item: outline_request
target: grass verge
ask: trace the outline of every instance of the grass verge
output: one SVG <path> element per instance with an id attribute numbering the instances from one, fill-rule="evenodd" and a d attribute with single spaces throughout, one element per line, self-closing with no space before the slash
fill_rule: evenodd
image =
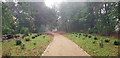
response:
<path id="1" fill-rule="evenodd" d="M 89 54 L 92 56 L 117 56 L 118 54 L 118 46 L 113 44 L 115 40 L 116 40 L 118 39 L 112 38 L 108 38 L 100 36 L 96 36 L 90 35 L 91 36 L 90 39 L 88 33 L 87 36 L 83 33 L 79 34 L 75 34 L 69 33 L 68 34 L 64 34 L 65 37 L 67 37 L 74 42 L 83 49 Z M 103 43 L 103 48 L 100 47 L 100 43 L 102 39 Z M 106 44 L 105 39 L 109 39 L 111 41 L 107 43 Z M 96 37 L 97 37 L 97 40 L 93 39 Z"/>
<path id="2" fill-rule="evenodd" d="M 25 37 L 30 39 L 30 41 L 25 41 L 25 39 L 21 39 L 22 43 L 23 45 L 24 43 L 24 46 L 20 45 L 14 45 L 16 44 L 16 40 L 8 41 L 9 42 L 5 41 L 7 42 L 2 42 L 2 52 L 3 50 L 2 55 L 5 56 L 39 56 L 43 53 L 47 46 L 50 42 L 52 39 L 51 40 L 52 37 L 48 35 L 42 35 L 39 36 L 34 39 L 30 38 L 35 35 L 37 34 L 32 34 L 31 36 Z M 43 37 L 45 36 L 45 38 Z"/>

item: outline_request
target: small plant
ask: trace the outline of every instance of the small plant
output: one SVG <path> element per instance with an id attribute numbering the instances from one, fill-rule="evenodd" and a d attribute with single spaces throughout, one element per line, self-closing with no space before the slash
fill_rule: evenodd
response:
<path id="1" fill-rule="evenodd" d="M 42 35 L 40 32 L 39 35 Z"/>
<path id="2" fill-rule="evenodd" d="M 37 35 L 34 36 L 37 37 Z"/>
<path id="3" fill-rule="evenodd" d="M 30 41 L 30 39 L 28 38 L 26 38 L 25 41 Z"/>
<path id="4" fill-rule="evenodd" d="M 95 41 L 91 42 L 94 44 L 97 42 Z"/>
<path id="5" fill-rule="evenodd" d="M 120 40 L 116 40 L 115 42 L 114 40 L 114 45 L 120 45 Z"/>
<path id="6" fill-rule="evenodd" d="M 22 44 L 21 47 L 21 49 L 25 49 L 25 44 Z"/>
<path id="7" fill-rule="evenodd" d="M 35 39 L 34 35 L 32 38 L 33 39 Z"/>
<path id="8" fill-rule="evenodd" d="M 15 38 L 20 37 L 19 35 L 16 35 L 14 36 Z"/>
<path id="9" fill-rule="evenodd" d="M 105 39 L 106 44 L 107 43 L 111 41 L 109 39 Z"/>
<path id="10" fill-rule="evenodd" d="M 81 35 L 80 33 L 79 35 Z"/>
<path id="11" fill-rule="evenodd" d="M 41 36 L 39 34 L 36 36 Z"/>
<path id="12" fill-rule="evenodd" d="M 89 38 L 93 37 L 89 35 L 88 38 Z"/>
<path id="13" fill-rule="evenodd" d="M 98 40 L 98 38 L 96 37 L 94 37 L 94 40 Z"/>
<path id="14" fill-rule="evenodd" d="M 85 37 L 89 36 L 87 35 L 86 33 Z"/>
<path id="15" fill-rule="evenodd" d="M 103 40 L 101 40 L 99 44 L 100 48 L 103 48 L 104 44 L 103 46 Z"/>
<path id="16" fill-rule="evenodd" d="M 20 40 L 16 40 L 16 45 L 21 45 L 22 43 L 22 41 Z"/>
<path id="17" fill-rule="evenodd" d="M 77 35 L 76 36 L 77 38 Z"/>
<path id="18" fill-rule="evenodd" d="M 36 43 L 33 43 L 33 45 L 36 45 Z"/>

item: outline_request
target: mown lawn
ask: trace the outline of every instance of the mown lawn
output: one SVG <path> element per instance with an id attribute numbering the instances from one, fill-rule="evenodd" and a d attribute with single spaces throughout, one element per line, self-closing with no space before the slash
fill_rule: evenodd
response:
<path id="1" fill-rule="evenodd" d="M 77 34 L 71 33 L 67 33 L 69 34 L 65 34 L 63 35 L 67 37 L 74 42 L 79 46 L 85 50 L 86 52 L 92 56 L 117 56 L 118 54 L 118 45 L 115 45 L 113 44 L 115 40 L 119 40 L 115 38 L 109 38 L 100 36 L 96 36 L 90 35 L 91 37 L 90 39 L 88 34 L 87 33 L 88 37 L 87 35 L 86 37 L 84 33 L 75 33 Z M 105 42 L 105 39 L 109 39 L 111 41 L 107 43 L 108 42 Z M 100 46 L 100 42 L 103 41 L 103 47 Z M 96 37 L 98 40 L 93 39 Z"/>
<path id="2" fill-rule="evenodd" d="M 30 41 L 25 41 L 25 39 L 21 39 L 22 43 L 22 44 L 26 44 L 24 45 L 24 49 L 22 49 L 22 45 L 16 45 L 16 40 L 8 41 L 6 41 L 2 42 L 2 52 L 3 50 L 2 55 L 5 56 L 39 56 L 43 53 L 47 46 L 50 42 L 52 39 L 51 40 L 52 37 L 48 35 L 46 35 L 44 34 L 37 37 L 33 39 L 32 40 L 32 36 L 35 36 L 37 34 L 33 34 L 31 35 L 26 37 L 26 38 L 30 38 Z"/>

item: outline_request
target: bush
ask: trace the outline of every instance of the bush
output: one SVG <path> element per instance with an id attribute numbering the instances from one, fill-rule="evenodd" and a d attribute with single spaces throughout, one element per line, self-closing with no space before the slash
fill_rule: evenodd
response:
<path id="1" fill-rule="evenodd" d="M 89 38 L 93 37 L 89 35 L 88 38 Z"/>
<path id="2" fill-rule="evenodd" d="M 85 35 L 86 38 L 88 35 Z"/>
<path id="3" fill-rule="evenodd" d="M 106 44 L 107 43 L 111 41 L 109 39 L 105 39 Z"/>
<path id="4" fill-rule="evenodd" d="M 33 45 L 36 45 L 36 43 L 33 43 Z"/>
<path id="5" fill-rule="evenodd" d="M 25 49 L 25 44 L 22 44 L 21 47 L 21 49 Z"/>
<path id="6" fill-rule="evenodd" d="M 115 42 L 114 40 L 114 45 L 120 45 L 120 40 L 116 40 Z"/>
<path id="7" fill-rule="evenodd" d="M 98 38 L 96 37 L 94 37 L 94 40 L 98 40 Z"/>
<path id="8" fill-rule="evenodd" d="M 20 37 L 19 35 L 16 35 L 14 36 L 15 38 Z"/>
<path id="9" fill-rule="evenodd" d="M 28 38 L 26 38 L 25 41 L 30 41 L 30 39 Z"/>
<path id="10" fill-rule="evenodd" d="M 94 44 L 97 42 L 95 41 L 91 42 Z"/>
<path id="11" fill-rule="evenodd" d="M 22 43 L 22 41 L 20 40 L 16 40 L 16 45 L 21 45 Z"/>
<path id="12" fill-rule="evenodd" d="M 80 33 L 79 35 L 81 35 Z"/>
<path id="13" fill-rule="evenodd" d="M 43 35 L 41 33 L 38 35 Z"/>
<path id="14" fill-rule="evenodd" d="M 14 36 L 12 35 L 6 35 L 6 38 L 9 39 L 14 38 Z"/>
<path id="15" fill-rule="evenodd" d="M 36 36 L 41 36 L 39 34 Z"/>
<path id="16" fill-rule="evenodd" d="M 34 36 L 37 37 L 37 35 Z"/>
<path id="17" fill-rule="evenodd" d="M 34 35 L 32 38 L 33 39 L 35 39 Z"/>

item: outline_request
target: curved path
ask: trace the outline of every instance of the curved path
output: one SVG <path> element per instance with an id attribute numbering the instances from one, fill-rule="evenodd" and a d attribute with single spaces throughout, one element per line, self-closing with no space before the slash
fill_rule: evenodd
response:
<path id="1" fill-rule="evenodd" d="M 42 55 L 43 56 L 91 56 L 84 51 L 84 50 L 79 47 L 77 46 L 79 45 L 77 45 L 73 42 L 65 37 L 61 35 L 56 33 L 51 33 L 54 35 L 54 39 L 53 40 L 46 49 Z"/>

